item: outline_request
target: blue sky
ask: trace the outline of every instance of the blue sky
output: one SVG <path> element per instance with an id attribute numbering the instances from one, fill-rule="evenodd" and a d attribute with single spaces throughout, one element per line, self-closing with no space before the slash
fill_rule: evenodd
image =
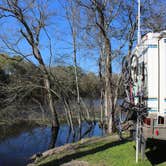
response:
<path id="1" fill-rule="evenodd" d="M 52 65 L 72 65 L 73 63 L 72 57 L 73 57 L 72 43 L 72 39 L 70 30 L 69 25 L 67 21 L 64 16 L 65 15 L 64 10 L 61 5 L 57 2 L 50 0 L 49 3 L 49 12 L 54 13 L 56 14 L 48 20 L 50 21 L 47 22 L 48 26 L 46 28 L 48 33 L 51 38 L 52 46 L 52 52 L 54 56 L 52 58 Z M 12 46 L 16 49 L 20 48 L 18 49 L 24 54 L 31 54 L 31 48 L 27 42 L 26 43 L 25 39 L 21 39 L 19 43 L 17 48 L 15 42 L 19 39 L 20 35 L 20 27 L 21 27 L 15 19 L 10 17 L 10 18 L 1 19 L 0 22 L 1 26 L 0 33 L 1 36 L 5 37 L 5 40 L 12 41 Z M 78 65 L 82 67 L 84 71 L 89 72 L 89 71 L 93 72 L 98 73 L 98 64 L 99 50 L 97 47 L 92 50 L 88 50 L 84 48 L 80 48 L 77 55 Z M 49 41 L 43 30 L 40 37 L 40 49 L 44 60 L 47 65 L 50 62 Z M 120 72 L 119 62 L 118 64 L 115 60 L 113 63 L 113 70 L 116 72 Z M 8 52 L 9 50 L 9 54 L 12 55 L 10 50 L 3 48 L 7 47 L 0 41 L 1 46 L 0 47 L 0 51 L 3 52 Z M 112 47 L 116 48 L 119 44 L 117 40 L 112 43 L 114 43 Z M 37 61 L 32 57 L 27 57 L 32 61 L 37 64 Z"/>

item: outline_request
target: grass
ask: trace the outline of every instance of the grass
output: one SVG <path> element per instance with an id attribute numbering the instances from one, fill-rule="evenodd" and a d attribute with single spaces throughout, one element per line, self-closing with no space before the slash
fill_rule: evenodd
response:
<path id="1" fill-rule="evenodd" d="M 87 161 L 88 162 L 90 166 L 150 166 L 155 165 L 148 159 L 150 158 L 145 157 L 144 162 L 140 159 L 138 164 L 135 163 L 135 147 L 134 149 L 135 143 L 132 141 L 128 141 L 127 139 L 123 141 L 119 141 L 118 137 L 114 135 L 115 136 L 110 136 L 98 138 L 94 138 L 88 139 L 74 143 L 69 145 L 68 144 L 66 149 L 65 146 L 58 148 L 54 148 L 57 150 L 53 150 L 51 155 L 50 155 L 36 159 L 35 165 L 42 166 L 47 166 L 56 165 L 56 166 L 69 162 L 73 160 Z M 155 164 L 158 166 L 162 166 L 166 165 L 166 162 L 163 162 L 159 164 Z M 150 150 L 147 150 L 147 154 L 148 152 Z"/>
<path id="2" fill-rule="evenodd" d="M 134 147 L 135 143 L 133 142 L 126 142 L 126 143 L 114 146 L 103 151 L 98 152 L 94 154 L 85 156 L 79 159 L 80 160 L 82 160 L 89 161 L 87 162 L 91 165 L 100 166 L 132 166 L 136 165 L 143 166 L 151 166 L 150 162 L 147 159 L 147 158 L 143 161 L 139 161 L 139 164 L 136 164 L 135 161 L 135 151 Z"/>

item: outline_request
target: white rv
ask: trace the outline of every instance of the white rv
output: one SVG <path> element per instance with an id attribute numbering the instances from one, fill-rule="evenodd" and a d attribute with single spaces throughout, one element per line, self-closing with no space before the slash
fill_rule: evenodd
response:
<path id="1" fill-rule="evenodd" d="M 137 64 L 138 68 L 137 81 L 134 82 L 134 97 L 135 95 L 134 102 L 137 103 L 138 101 L 138 94 L 143 93 L 143 97 L 147 107 L 149 108 L 148 111 L 148 116 L 144 121 L 143 129 L 143 133 L 145 138 L 154 138 L 164 140 L 166 140 L 166 31 L 161 31 L 163 32 L 155 33 L 149 33 L 145 35 L 144 36 L 141 41 L 139 46 L 136 47 L 132 54 L 136 55 L 137 59 L 138 57 Z"/>

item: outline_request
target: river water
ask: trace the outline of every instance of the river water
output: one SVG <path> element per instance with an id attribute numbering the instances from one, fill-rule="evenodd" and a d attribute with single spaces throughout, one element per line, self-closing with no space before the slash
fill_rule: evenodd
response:
<path id="1" fill-rule="evenodd" d="M 22 166 L 26 165 L 29 161 L 29 157 L 36 153 L 42 152 L 48 149 L 48 148 L 50 144 L 51 132 L 51 128 L 49 127 L 33 127 L 35 126 L 31 127 L 22 124 L 22 126 L 19 126 L 19 125 L 14 128 L 14 132 L 9 134 L 8 130 L 2 135 L 2 131 L 0 134 L 1 134 L 0 139 L 0 166 Z M 81 134 L 78 134 L 79 130 L 77 126 L 75 126 L 75 130 L 77 134 L 76 134 L 74 138 L 73 136 L 68 125 L 61 125 L 60 130 L 59 128 L 57 139 L 55 145 L 56 147 L 63 145 L 67 143 L 74 142 L 79 140 L 80 136 L 84 138 L 87 137 L 101 136 L 103 135 L 103 131 L 99 128 L 98 123 L 93 123 L 92 125 L 86 124 L 88 123 L 83 123 L 82 126 Z"/>

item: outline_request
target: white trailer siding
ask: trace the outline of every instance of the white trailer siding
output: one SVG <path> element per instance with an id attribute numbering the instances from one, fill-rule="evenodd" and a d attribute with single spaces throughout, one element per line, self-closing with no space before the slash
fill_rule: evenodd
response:
<path id="1" fill-rule="evenodd" d="M 144 56 L 147 56 L 147 63 L 146 61 L 147 67 L 146 65 L 147 69 L 147 90 L 148 94 L 147 99 L 148 107 L 151 108 L 150 112 L 154 112 L 153 113 L 158 111 L 158 45 L 156 39 L 157 38 L 151 38 L 146 42 L 148 46 L 148 50 L 146 55 Z"/>
<path id="2" fill-rule="evenodd" d="M 163 38 L 159 40 L 159 49 L 160 59 L 159 57 L 160 61 L 160 72 L 159 70 L 160 74 L 160 98 L 159 103 L 160 101 L 160 114 L 164 114 L 166 110 L 166 101 L 165 103 L 166 95 L 166 45 L 165 38 Z"/>

